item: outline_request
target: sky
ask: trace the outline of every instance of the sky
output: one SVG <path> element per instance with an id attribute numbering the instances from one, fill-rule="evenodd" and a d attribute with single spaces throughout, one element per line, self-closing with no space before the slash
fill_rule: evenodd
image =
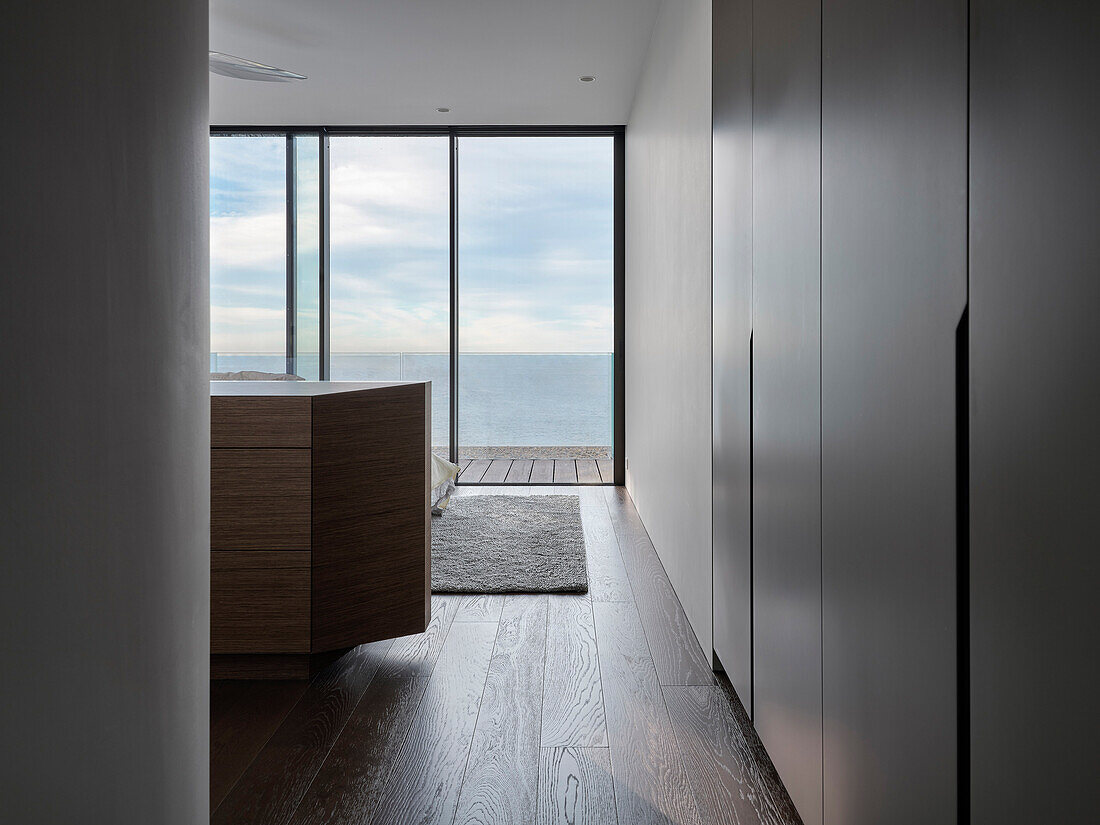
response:
<path id="1" fill-rule="evenodd" d="M 613 138 L 612 137 L 470 137 L 458 139 L 460 352 L 611 352 L 613 340 Z M 333 352 L 446 352 L 449 334 L 449 162 L 447 137 L 331 137 L 330 141 L 331 347 Z M 216 352 L 283 352 L 285 333 L 285 137 L 225 137 L 211 137 L 211 349 Z M 298 141 L 298 247 L 300 352 L 316 348 L 317 192 L 317 138 L 300 137 Z"/>

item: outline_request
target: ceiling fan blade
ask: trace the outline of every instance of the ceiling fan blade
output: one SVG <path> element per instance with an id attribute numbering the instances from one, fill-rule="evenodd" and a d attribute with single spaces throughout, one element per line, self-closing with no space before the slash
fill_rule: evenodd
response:
<path id="1" fill-rule="evenodd" d="M 240 79 L 271 82 L 284 82 L 309 79 L 304 75 L 230 55 L 214 51 L 209 51 L 209 69 L 213 73 L 228 77 Z"/>

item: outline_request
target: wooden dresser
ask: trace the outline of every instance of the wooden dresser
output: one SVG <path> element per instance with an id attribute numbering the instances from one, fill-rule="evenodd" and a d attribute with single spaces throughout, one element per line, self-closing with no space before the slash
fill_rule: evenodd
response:
<path id="1" fill-rule="evenodd" d="M 430 383 L 258 382 L 211 382 L 211 678 L 306 678 L 341 651 L 361 643 L 424 631 L 430 614 Z"/>

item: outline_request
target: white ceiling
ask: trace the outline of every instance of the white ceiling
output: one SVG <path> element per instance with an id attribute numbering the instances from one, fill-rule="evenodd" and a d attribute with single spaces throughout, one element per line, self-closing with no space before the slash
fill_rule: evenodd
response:
<path id="1" fill-rule="evenodd" d="M 306 74 L 309 80 L 292 83 L 264 83 L 210 75 L 211 123 L 220 125 L 625 124 L 660 0 L 211 0 L 210 49 Z M 595 83 L 580 83 L 580 75 L 595 75 Z M 436 107 L 450 107 L 450 114 L 437 114 Z"/>

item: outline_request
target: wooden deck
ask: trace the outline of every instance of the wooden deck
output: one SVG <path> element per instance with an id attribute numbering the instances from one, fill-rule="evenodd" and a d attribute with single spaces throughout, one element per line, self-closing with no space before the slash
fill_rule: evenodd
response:
<path id="1" fill-rule="evenodd" d="M 499 485 L 522 484 L 553 484 L 586 485 L 613 484 L 613 461 L 609 459 L 543 459 L 502 458 L 498 459 L 459 459 L 460 472 L 458 484 L 488 484 Z"/>

